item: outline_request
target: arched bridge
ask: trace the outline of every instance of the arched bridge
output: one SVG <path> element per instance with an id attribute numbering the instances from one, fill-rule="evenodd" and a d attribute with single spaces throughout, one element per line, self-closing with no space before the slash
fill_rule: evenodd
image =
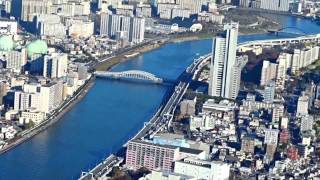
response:
<path id="1" fill-rule="evenodd" d="M 117 79 L 134 79 L 138 80 L 149 81 L 157 83 L 162 83 L 163 81 L 163 79 L 155 76 L 155 75 L 152 74 L 144 71 L 136 70 L 128 70 L 130 71 L 115 72 L 97 71 L 95 73 L 96 76 L 99 77 L 103 77 Z"/>
<path id="2" fill-rule="evenodd" d="M 290 27 L 290 26 L 288 27 L 284 27 L 277 29 L 272 29 L 268 30 L 268 32 L 273 33 L 285 33 L 297 35 L 306 35 L 307 33 L 303 30 L 299 28 L 295 27 Z"/>

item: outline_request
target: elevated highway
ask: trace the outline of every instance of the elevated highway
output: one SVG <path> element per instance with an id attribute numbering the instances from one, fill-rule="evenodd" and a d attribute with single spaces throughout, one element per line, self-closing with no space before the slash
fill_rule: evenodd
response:
<path id="1" fill-rule="evenodd" d="M 199 68 L 202 68 L 205 63 L 205 62 L 209 60 L 211 56 L 211 53 L 204 56 L 202 56 L 194 60 L 194 62 L 190 65 L 188 67 L 184 73 L 180 76 L 179 83 L 175 87 L 172 94 L 168 100 L 165 105 L 161 106 L 158 111 L 144 126 L 132 139 L 139 139 L 150 138 L 154 136 L 155 134 L 164 129 L 169 127 L 172 122 L 174 114 L 175 111 L 180 102 L 185 94 L 188 88 L 190 83 L 195 77 L 198 72 Z"/>
<path id="2" fill-rule="evenodd" d="M 239 43 L 237 49 L 240 50 L 242 49 L 240 48 L 258 47 L 271 47 L 279 45 L 286 45 L 291 44 L 306 43 L 315 42 L 319 43 L 320 41 L 320 34 L 312 34 L 314 35 L 309 35 L 296 37 L 292 38 L 282 38 L 274 39 L 262 40 L 248 41 L 243 43 Z"/>
<path id="3" fill-rule="evenodd" d="M 194 62 L 190 65 L 188 67 L 185 72 L 184 71 L 178 80 L 179 82 L 177 86 L 175 86 L 173 93 L 164 105 L 160 106 L 158 110 L 154 116 L 150 120 L 144 124 L 144 127 L 131 139 L 141 139 L 153 137 L 156 133 L 170 126 L 171 122 L 172 122 L 174 113 L 176 109 L 186 92 L 189 86 L 189 83 L 193 80 L 195 76 L 198 72 L 199 68 L 202 68 L 206 61 L 210 60 L 211 54 L 206 55 L 201 57 L 194 60 Z M 124 160 L 123 159 L 115 156 L 111 155 L 101 163 L 94 168 L 88 172 L 82 172 L 79 180 L 93 180 L 102 178 L 112 170 L 112 167 L 117 165 Z M 126 144 L 123 145 L 126 146 Z"/>
<path id="4" fill-rule="evenodd" d="M 284 27 L 277 29 L 269 29 L 268 31 L 269 33 L 273 33 L 277 35 L 280 33 L 289 34 L 302 36 L 307 34 L 308 33 L 304 32 L 305 31 L 301 29 L 296 27 L 292 27 L 288 26 L 290 27 Z"/>

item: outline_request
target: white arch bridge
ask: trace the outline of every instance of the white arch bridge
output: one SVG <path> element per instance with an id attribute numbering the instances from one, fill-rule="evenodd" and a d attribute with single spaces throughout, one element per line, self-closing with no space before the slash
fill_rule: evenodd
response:
<path id="1" fill-rule="evenodd" d="M 150 81 L 156 83 L 162 83 L 163 81 L 163 79 L 156 76 L 150 73 L 144 71 L 136 70 L 128 70 L 130 71 L 114 72 L 100 71 L 96 71 L 95 74 L 98 77 L 102 77 L 116 79 L 133 79 L 145 81 Z"/>

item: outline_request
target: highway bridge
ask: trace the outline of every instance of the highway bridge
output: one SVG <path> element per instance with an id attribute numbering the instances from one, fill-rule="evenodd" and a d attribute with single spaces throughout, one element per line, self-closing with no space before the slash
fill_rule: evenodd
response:
<path id="1" fill-rule="evenodd" d="M 94 74 L 98 77 L 102 77 L 116 79 L 130 79 L 137 80 L 148 81 L 156 83 L 162 83 L 163 81 L 163 79 L 156 76 L 150 73 L 144 71 L 134 70 L 128 70 L 130 71 L 114 72 L 100 71 L 96 71 Z"/>
<path id="2" fill-rule="evenodd" d="M 273 33 L 277 35 L 281 33 L 285 34 L 289 34 L 302 36 L 307 34 L 308 33 L 304 32 L 305 31 L 296 27 L 281 27 L 283 28 L 275 29 L 269 29 L 268 31 L 269 33 Z"/>
<path id="3" fill-rule="evenodd" d="M 291 38 L 282 38 L 274 39 L 262 40 L 248 41 L 243 43 L 239 43 L 237 49 L 240 50 L 243 48 L 256 47 L 271 47 L 279 45 L 283 45 L 294 44 L 304 43 L 315 42 L 320 43 L 320 34 L 314 34 L 312 35 L 308 35 Z"/>

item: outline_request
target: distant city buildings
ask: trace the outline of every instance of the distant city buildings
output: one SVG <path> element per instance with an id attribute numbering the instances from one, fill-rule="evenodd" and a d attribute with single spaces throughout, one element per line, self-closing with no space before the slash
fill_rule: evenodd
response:
<path id="1" fill-rule="evenodd" d="M 237 2 L 236 4 L 242 7 L 247 7 L 264 9 L 266 10 L 279 11 L 288 12 L 289 10 L 290 5 L 290 1 L 288 0 L 237 0 Z"/>
<path id="2" fill-rule="evenodd" d="M 125 16 L 121 15 L 102 13 L 100 19 L 100 35 L 105 35 L 111 37 L 109 38 L 113 38 L 125 40 L 132 43 L 140 43 L 144 40 L 145 24 L 145 19 L 141 18 Z"/>

